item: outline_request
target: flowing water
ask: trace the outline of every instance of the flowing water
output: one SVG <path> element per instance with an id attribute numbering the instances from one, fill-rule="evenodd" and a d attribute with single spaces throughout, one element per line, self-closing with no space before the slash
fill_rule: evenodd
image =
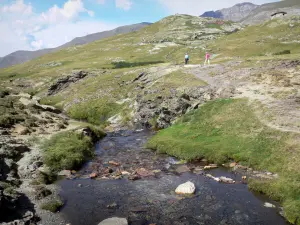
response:
<path id="1" fill-rule="evenodd" d="M 280 225 L 287 224 L 283 218 L 278 214 L 278 208 L 264 208 L 264 202 L 271 202 L 263 196 L 252 193 L 248 190 L 247 185 L 243 183 L 240 175 L 223 168 L 214 169 L 207 172 L 215 176 L 226 176 L 235 180 L 236 184 L 229 184 L 219 183 L 204 176 L 203 172 L 194 170 L 202 164 L 194 163 L 185 164 L 192 170 L 185 172 L 177 168 L 187 169 L 185 165 L 179 165 L 176 159 L 164 155 L 160 155 L 143 147 L 146 141 L 152 134 L 148 131 L 122 131 L 115 133 L 111 133 L 96 145 L 96 158 L 85 166 L 78 174 L 76 179 L 60 181 L 61 190 L 61 197 L 65 200 L 66 204 L 60 213 L 71 225 L 96 225 L 103 220 L 112 217 L 120 217 L 127 218 L 130 224 L 135 225 L 139 224 L 174 225 L 192 225 L 196 224 L 229 225 L 239 224 L 244 225 Z M 118 179 L 121 170 L 131 172 L 144 167 L 148 172 L 155 170 L 155 176 L 143 177 L 139 180 L 132 181 L 125 177 Z M 196 189 L 195 195 L 188 197 L 177 196 L 174 192 L 177 186 L 188 181 L 194 182 Z M 96 171 L 100 176 L 96 179 L 89 179 L 88 174 Z M 111 159 L 121 165 L 112 165 L 108 163 Z M 110 175 L 106 175 L 109 169 Z"/>

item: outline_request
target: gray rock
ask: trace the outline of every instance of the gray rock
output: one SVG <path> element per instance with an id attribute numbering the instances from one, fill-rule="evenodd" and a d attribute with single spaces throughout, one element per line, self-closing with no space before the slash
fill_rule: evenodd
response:
<path id="1" fill-rule="evenodd" d="M 128 225 L 127 219 L 123 218 L 112 217 L 114 218 L 110 218 L 103 221 L 98 224 L 99 225 Z"/>
<path id="2" fill-rule="evenodd" d="M 48 90 L 48 96 L 54 95 L 58 93 L 60 91 L 66 88 L 72 83 L 74 83 L 86 77 L 89 73 L 85 71 L 76 71 L 78 72 L 74 72 L 70 75 L 66 77 L 58 79 L 57 82 L 50 86 Z"/>
<path id="3" fill-rule="evenodd" d="M 69 170 L 63 170 L 61 171 L 56 175 L 60 176 L 64 176 L 68 177 L 71 176 L 71 171 Z"/>
<path id="4" fill-rule="evenodd" d="M 190 172 L 190 168 L 189 170 L 188 166 L 184 165 L 180 165 L 176 170 L 177 173 L 183 173 Z"/>

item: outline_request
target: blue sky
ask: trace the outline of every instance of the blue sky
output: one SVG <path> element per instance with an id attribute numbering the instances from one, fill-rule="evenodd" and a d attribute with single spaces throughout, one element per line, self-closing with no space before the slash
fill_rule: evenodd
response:
<path id="1" fill-rule="evenodd" d="M 0 57 L 8 54 L 17 50 L 33 50 L 56 47 L 70 41 L 76 37 L 111 29 L 124 25 L 142 22 L 155 22 L 166 16 L 176 13 L 184 13 L 194 15 L 200 15 L 205 11 L 221 9 L 242 2 L 241 0 L 141 0 L 0 0 L 0 29 L 4 35 L 0 36 Z M 279 0 L 249 0 L 256 4 L 278 1 Z"/>

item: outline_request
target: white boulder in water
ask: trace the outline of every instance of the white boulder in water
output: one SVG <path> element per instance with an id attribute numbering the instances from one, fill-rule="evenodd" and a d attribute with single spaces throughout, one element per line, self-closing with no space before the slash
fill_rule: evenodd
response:
<path id="1" fill-rule="evenodd" d="M 178 194 L 194 194 L 196 189 L 194 183 L 193 183 L 189 181 L 185 183 L 178 186 L 175 191 L 177 195 Z"/>
<path id="2" fill-rule="evenodd" d="M 264 207 L 271 208 L 276 208 L 276 206 L 270 203 L 266 202 L 264 205 Z"/>
<path id="3" fill-rule="evenodd" d="M 127 219 L 123 218 L 112 217 L 114 218 L 110 218 L 103 221 L 98 224 L 99 225 L 128 225 Z"/>

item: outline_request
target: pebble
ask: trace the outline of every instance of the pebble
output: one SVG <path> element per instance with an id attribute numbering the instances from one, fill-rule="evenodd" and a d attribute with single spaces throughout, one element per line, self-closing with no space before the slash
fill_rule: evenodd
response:
<path id="1" fill-rule="evenodd" d="M 96 173 L 92 173 L 88 176 L 92 179 L 94 179 L 99 175 Z"/>
<path id="2" fill-rule="evenodd" d="M 130 175 L 130 173 L 126 171 L 122 171 L 121 174 L 124 175 Z"/>
<path id="3" fill-rule="evenodd" d="M 235 162 L 231 162 L 233 163 L 230 163 L 229 167 L 232 168 L 236 166 L 238 164 Z"/>
<path id="4" fill-rule="evenodd" d="M 120 163 L 113 161 L 109 161 L 108 163 L 114 166 L 119 166 L 120 164 Z"/>
<path id="5" fill-rule="evenodd" d="M 177 173 L 183 173 L 190 172 L 190 170 L 187 165 L 183 165 L 179 166 L 176 170 Z"/>
<path id="6" fill-rule="evenodd" d="M 59 172 L 58 175 L 59 176 L 71 176 L 71 171 L 69 170 L 63 170 Z"/>
<path id="7" fill-rule="evenodd" d="M 136 171 L 136 172 L 139 176 L 144 177 L 154 176 L 154 173 L 152 171 L 148 171 L 148 170 L 144 168 L 141 168 Z"/>
<path id="8" fill-rule="evenodd" d="M 215 164 L 211 164 L 209 165 L 204 167 L 204 169 L 212 169 L 217 168 L 219 167 Z"/>

